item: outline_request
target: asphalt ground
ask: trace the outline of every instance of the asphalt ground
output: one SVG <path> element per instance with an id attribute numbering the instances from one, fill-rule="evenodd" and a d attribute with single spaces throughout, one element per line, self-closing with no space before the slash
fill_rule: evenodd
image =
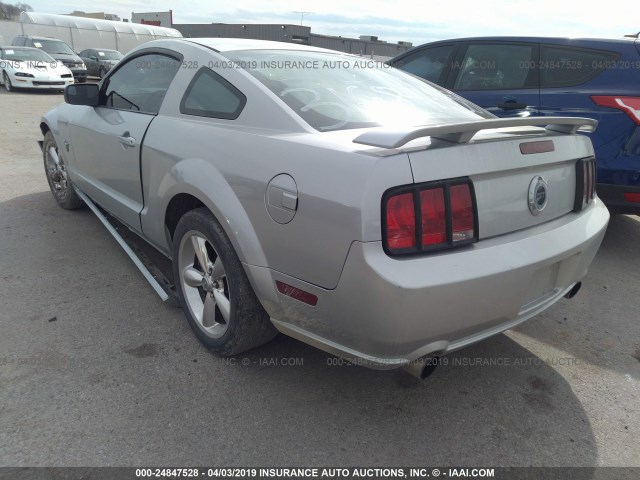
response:
<path id="1" fill-rule="evenodd" d="M 0 92 L 0 99 L 0 466 L 288 466 L 437 465 L 460 466 L 640 466 L 640 220 L 631 216 L 613 216 L 607 235 L 580 293 L 573 300 L 564 300 L 522 326 L 446 357 L 449 361 L 423 383 L 401 371 L 381 372 L 353 366 L 283 335 L 268 345 L 230 361 L 211 354 L 197 342 L 180 310 L 162 303 L 132 263 L 88 209 L 72 212 L 58 208 L 49 192 L 38 147 L 40 115 L 62 100 L 61 94 Z"/>

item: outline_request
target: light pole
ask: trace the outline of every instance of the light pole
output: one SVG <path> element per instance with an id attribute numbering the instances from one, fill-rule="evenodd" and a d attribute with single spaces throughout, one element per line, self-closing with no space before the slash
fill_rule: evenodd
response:
<path id="1" fill-rule="evenodd" d="M 311 14 L 314 12 L 300 11 L 294 11 L 294 13 L 299 14 L 300 14 L 300 24 L 302 27 L 304 16 L 310 14 Z"/>

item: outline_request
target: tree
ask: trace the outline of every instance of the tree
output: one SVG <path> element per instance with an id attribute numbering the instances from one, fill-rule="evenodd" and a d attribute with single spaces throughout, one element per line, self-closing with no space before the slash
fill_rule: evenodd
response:
<path id="1" fill-rule="evenodd" d="M 20 16 L 21 12 L 29 12 L 33 10 L 31 6 L 25 3 L 10 4 L 4 3 L 0 1 L 0 20 L 18 20 Z"/>

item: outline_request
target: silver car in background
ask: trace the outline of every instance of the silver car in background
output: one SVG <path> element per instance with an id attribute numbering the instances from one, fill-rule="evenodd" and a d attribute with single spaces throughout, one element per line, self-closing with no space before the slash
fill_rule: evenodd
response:
<path id="1" fill-rule="evenodd" d="M 45 170 L 55 200 L 68 210 L 95 203 L 173 261 L 175 288 L 192 330 L 205 345 L 221 355 L 234 355 L 268 342 L 278 331 L 364 365 L 382 369 L 421 365 L 413 372 L 424 377 L 429 364 L 418 360 L 440 356 L 513 327 L 576 292 L 604 236 L 610 214 L 595 194 L 593 147 L 587 137 L 575 134 L 579 128 L 595 128 L 595 121 L 579 118 L 530 118 L 498 119 L 447 91 L 400 71 L 359 57 L 293 44 L 247 40 L 200 38 L 152 41 L 128 53 L 99 85 L 69 86 L 64 103 L 45 114 L 41 124 Z"/>

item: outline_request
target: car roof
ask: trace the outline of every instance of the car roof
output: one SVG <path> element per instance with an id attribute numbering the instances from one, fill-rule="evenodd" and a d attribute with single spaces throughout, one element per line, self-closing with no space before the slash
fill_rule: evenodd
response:
<path id="1" fill-rule="evenodd" d="M 518 42 L 539 42 L 560 43 L 564 44 L 573 43 L 598 43 L 609 44 L 613 43 L 624 44 L 633 43 L 638 39 L 629 37 L 611 38 L 567 37 L 541 36 L 487 36 L 485 37 L 465 37 L 435 41 L 424 44 L 425 45 L 440 43 L 456 42 L 483 41 Z"/>
<path id="2" fill-rule="evenodd" d="M 219 52 L 225 52 L 247 50 L 287 50 L 308 51 L 323 52 L 337 54 L 343 53 L 332 50 L 286 42 L 233 38 L 183 38 L 181 39 L 172 39 L 170 40 L 186 41 L 204 46 L 215 50 Z"/>
<path id="3" fill-rule="evenodd" d="M 84 49 L 81 51 L 91 50 L 95 50 L 105 52 L 116 52 L 121 53 L 117 50 L 113 49 L 109 49 L 97 47 L 89 47 Z"/>
<path id="4" fill-rule="evenodd" d="M 1 45 L 0 50 L 9 50 L 7 49 L 14 50 L 32 50 L 42 52 L 43 50 L 36 48 L 32 47 L 16 46 L 2 46 Z"/>
<path id="5" fill-rule="evenodd" d="M 48 40 L 54 40 L 62 42 L 64 42 L 63 40 L 53 37 L 40 36 L 24 35 L 19 35 L 16 37 L 21 37 L 33 39 Z"/>

